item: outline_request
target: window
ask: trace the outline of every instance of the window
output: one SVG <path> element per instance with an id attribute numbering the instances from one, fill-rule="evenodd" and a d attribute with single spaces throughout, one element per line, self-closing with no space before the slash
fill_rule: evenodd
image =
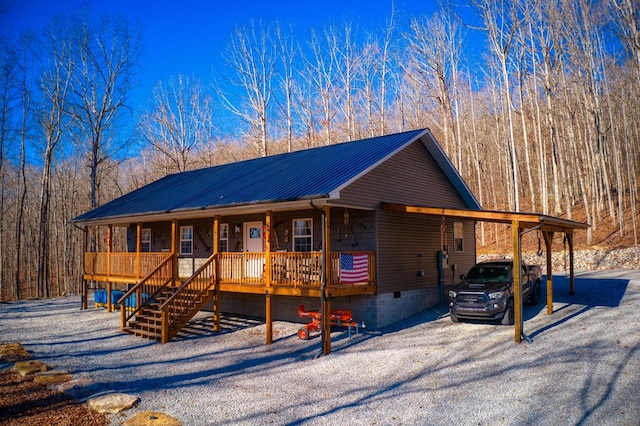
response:
<path id="1" fill-rule="evenodd" d="M 193 226 L 180 226 L 180 255 L 189 255 L 193 254 Z"/>
<path id="2" fill-rule="evenodd" d="M 312 251 L 313 244 L 312 239 L 312 219 L 295 219 L 293 222 L 293 250 L 297 252 L 308 252 Z"/>
<path id="3" fill-rule="evenodd" d="M 454 252 L 464 252 L 464 227 L 462 222 L 454 222 Z"/>
<path id="4" fill-rule="evenodd" d="M 149 228 L 143 228 L 141 231 L 141 251 L 144 252 L 151 252 L 151 229 Z"/>
<path id="5" fill-rule="evenodd" d="M 221 252 L 227 252 L 228 250 L 228 245 L 229 225 L 227 224 L 220 224 L 219 237 L 220 241 L 219 250 Z"/>

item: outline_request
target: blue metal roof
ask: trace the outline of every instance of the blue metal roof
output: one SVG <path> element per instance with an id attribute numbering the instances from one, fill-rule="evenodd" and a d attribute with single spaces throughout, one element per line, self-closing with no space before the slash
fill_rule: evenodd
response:
<path id="1" fill-rule="evenodd" d="M 412 131 L 265 157 L 169 175 L 94 209 L 75 218 L 73 222 L 88 222 L 121 217 L 175 212 L 311 199 L 328 197 L 330 193 L 339 189 L 426 133 L 426 129 Z"/>

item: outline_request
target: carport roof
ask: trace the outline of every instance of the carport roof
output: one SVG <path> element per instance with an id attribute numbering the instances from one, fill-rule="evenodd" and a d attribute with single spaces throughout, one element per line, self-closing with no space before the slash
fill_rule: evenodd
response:
<path id="1" fill-rule="evenodd" d="M 569 272 L 570 294 L 574 294 L 574 269 L 573 246 L 573 232 L 577 229 L 588 229 L 588 224 L 546 215 L 531 213 L 507 212 L 480 210 L 453 209 L 385 203 L 381 203 L 382 210 L 421 214 L 511 224 L 512 228 L 513 252 L 514 263 L 521 264 L 521 258 L 520 237 L 527 232 L 537 230 L 541 232 L 544 238 L 547 255 L 546 259 L 547 275 L 547 314 L 553 314 L 553 274 L 551 250 L 552 243 L 551 238 L 554 232 L 564 232 L 569 248 Z M 524 338 L 530 341 L 529 337 L 524 333 L 522 311 L 522 287 L 519 274 L 514 274 L 513 278 L 514 294 L 514 314 L 515 318 L 514 331 L 514 341 L 519 342 Z M 526 230 L 521 232 L 520 228 Z"/>
<path id="2" fill-rule="evenodd" d="M 418 206 L 412 206 L 400 204 L 386 203 L 382 203 L 382 208 L 385 210 L 406 212 L 469 219 L 489 222 L 506 223 L 510 224 L 517 221 L 520 228 L 527 229 L 538 227 L 543 231 L 571 233 L 576 229 L 587 229 L 589 224 L 542 214 L 518 212 L 500 211 L 455 209 L 449 208 Z"/>

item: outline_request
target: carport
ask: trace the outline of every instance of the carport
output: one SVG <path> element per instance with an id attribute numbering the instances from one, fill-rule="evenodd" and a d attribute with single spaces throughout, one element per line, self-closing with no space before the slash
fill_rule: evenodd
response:
<path id="1" fill-rule="evenodd" d="M 514 266 L 515 270 L 521 270 L 521 239 L 524 234 L 538 230 L 542 234 L 545 244 L 547 279 L 547 314 L 552 315 L 553 309 L 552 241 L 555 233 L 563 233 L 566 239 L 569 251 L 569 278 L 571 295 L 575 294 L 574 281 L 574 268 L 573 235 L 575 230 L 587 229 L 590 224 L 573 221 L 551 216 L 531 213 L 509 212 L 441 208 L 387 203 L 382 203 L 382 210 L 412 213 L 473 220 L 487 222 L 510 224 L 512 231 L 512 238 Z M 523 330 L 523 312 L 522 290 L 519 274 L 514 274 L 514 339 L 518 344 L 523 338 L 528 339 Z"/>

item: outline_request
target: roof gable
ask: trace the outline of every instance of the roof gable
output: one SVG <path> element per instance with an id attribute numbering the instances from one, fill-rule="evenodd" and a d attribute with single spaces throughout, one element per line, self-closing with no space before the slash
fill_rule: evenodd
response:
<path id="1" fill-rule="evenodd" d="M 237 206 L 322 198 L 327 198 L 334 192 L 365 173 L 426 133 L 426 129 L 411 131 L 254 159 L 169 175 L 111 201 L 75 218 L 73 222 L 88 222 L 107 219 Z"/>

